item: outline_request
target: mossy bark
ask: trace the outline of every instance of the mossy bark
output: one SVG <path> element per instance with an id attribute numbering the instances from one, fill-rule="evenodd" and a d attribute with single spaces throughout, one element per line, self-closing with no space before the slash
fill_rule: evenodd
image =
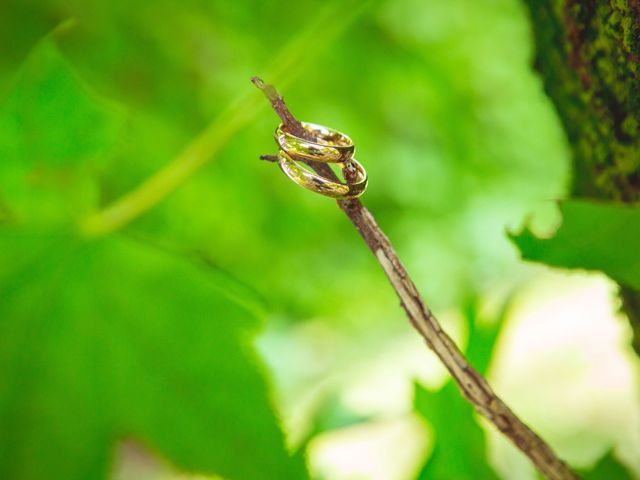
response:
<path id="1" fill-rule="evenodd" d="M 574 173 L 572 188 L 572 196 L 638 204 L 640 200 L 640 0 L 525 0 L 529 10 L 537 49 L 534 65 L 543 76 L 545 88 L 555 105 L 566 130 L 573 151 Z M 627 314 L 634 332 L 633 346 L 640 356 L 640 292 L 621 285 L 620 292 L 623 307 Z M 611 248 L 616 248 L 615 239 L 611 239 Z"/>

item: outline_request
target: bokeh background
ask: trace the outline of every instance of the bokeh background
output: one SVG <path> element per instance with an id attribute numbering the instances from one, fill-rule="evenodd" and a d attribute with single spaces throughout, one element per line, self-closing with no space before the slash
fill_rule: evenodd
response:
<path id="1" fill-rule="evenodd" d="M 24 227 L 33 241 L 5 242 L 0 270 L 5 293 L 18 290 L 14 266 L 30 255 L 30 272 L 47 263 L 32 252 L 132 190 L 174 160 L 189 144 L 205 145 L 207 162 L 176 183 L 178 187 L 105 237 L 122 237 L 185 259 L 196 259 L 222 292 L 256 312 L 264 323 L 255 343 L 290 453 L 305 455 L 313 478 L 402 480 L 417 478 L 536 478 L 526 459 L 475 417 L 457 395 L 442 367 L 410 328 L 383 273 L 347 219 L 332 202 L 296 187 L 274 165 L 258 160 L 259 155 L 276 151 L 272 135 L 278 119 L 248 80 L 255 74 L 277 85 L 297 118 L 338 128 L 355 139 L 358 158 L 369 171 L 370 185 L 364 200 L 390 238 L 425 299 L 457 341 L 487 374 L 505 400 L 573 465 L 587 471 L 603 460 L 640 475 L 640 425 L 637 359 L 628 347 L 630 332 L 620 311 L 614 284 L 598 273 L 570 273 L 522 262 L 507 234 L 527 223 L 539 234 L 551 233 L 560 220 L 555 201 L 565 197 L 571 176 L 570 151 L 557 116 L 532 66 L 533 47 L 528 16 L 519 0 L 407 0 L 354 2 L 298 1 L 3 1 L 0 7 L 0 210 L 5 238 Z M 112 479 L 192 478 L 180 459 L 134 434 L 120 439 L 112 454 Z M 64 274 L 22 291 L 23 312 L 59 297 L 61 285 L 66 299 L 55 311 L 60 319 L 94 293 L 72 278 L 85 267 L 75 267 Z M 154 299 L 171 288 L 143 294 L 123 280 L 118 298 L 144 322 L 154 323 Z M 21 399 L 25 410 L 1 410 L 15 429 L 33 405 Z M 125 261 L 138 272 L 151 268 L 146 256 L 134 254 Z M 178 328 L 190 306 L 189 296 L 171 312 Z M 229 463 L 252 462 L 251 456 L 240 455 Z M 2 391 L 9 398 L 16 387 L 8 382 Z M 3 320 L 20 317 L 8 306 Z M 17 337 L 4 337 L 8 351 Z"/>

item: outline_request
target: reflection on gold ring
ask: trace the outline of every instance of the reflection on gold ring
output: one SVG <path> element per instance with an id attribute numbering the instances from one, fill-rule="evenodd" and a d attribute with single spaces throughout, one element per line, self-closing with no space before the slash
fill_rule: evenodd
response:
<path id="1" fill-rule="evenodd" d="M 287 132 L 281 123 L 277 128 L 274 135 L 279 147 L 293 157 L 329 163 L 343 163 L 349 161 L 353 156 L 355 151 L 355 147 L 352 140 L 346 135 L 336 130 L 319 125 L 306 122 L 301 122 L 303 127 L 313 135 L 318 140 L 314 141 L 306 140 Z"/>
<path id="2" fill-rule="evenodd" d="M 355 181 L 347 183 L 338 183 L 313 173 L 303 167 L 297 162 L 292 159 L 287 152 L 282 150 L 278 153 L 280 169 L 293 181 L 304 188 L 322 195 L 337 199 L 350 199 L 360 197 L 364 192 L 368 183 L 367 173 L 359 162 L 352 158 L 350 162 L 355 169 Z"/>

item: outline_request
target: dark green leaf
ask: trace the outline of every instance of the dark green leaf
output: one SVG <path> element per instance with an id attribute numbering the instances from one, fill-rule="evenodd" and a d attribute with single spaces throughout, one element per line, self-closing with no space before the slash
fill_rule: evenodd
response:
<path id="1" fill-rule="evenodd" d="M 612 452 L 608 452 L 598 463 L 594 468 L 587 472 L 582 473 L 584 480 L 633 480 L 633 477 L 627 470 L 615 457 Z"/>
<path id="2" fill-rule="evenodd" d="M 473 407 L 463 398 L 454 382 L 450 379 L 440 391 L 429 391 L 415 384 L 414 409 L 430 423 L 434 439 L 434 448 L 418 477 L 422 480 L 469 479 L 486 479 L 490 480 L 498 478 L 487 462 L 487 452 L 485 436 L 475 417 Z M 470 301 L 467 305 L 465 316 L 469 331 L 469 340 L 465 357 L 478 371 L 483 372 L 487 369 L 492 356 L 492 352 L 499 334 L 509 302 L 507 301 L 498 313 L 498 318 L 491 322 L 484 322 L 478 315 L 476 301 Z"/>
<path id="3" fill-rule="evenodd" d="M 486 454 L 486 444 L 484 433 L 476 421 L 473 408 L 467 401 L 462 398 L 455 384 L 450 380 L 442 389 L 436 392 L 431 392 L 418 385 L 415 386 L 415 409 L 429 422 L 434 433 L 434 448 L 428 461 L 417 478 L 423 480 L 446 480 L 450 479 L 463 480 L 489 480 L 498 478 L 488 465 Z"/>
<path id="4" fill-rule="evenodd" d="M 488 322 L 478 316 L 478 307 L 475 301 L 469 302 L 465 310 L 465 318 L 468 330 L 468 341 L 465 356 L 470 364 L 479 372 L 485 373 L 489 366 L 492 356 L 494 348 L 503 325 L 506 313 L 510 304 L 510 298 L 508 298 L 501 307 L 497 314 L 496 318 Z"/>
<path id="5" fill-rule="evenodd" d="M 619 283 L 640 289 L 640 208 L 613 204 L 601 204 L 584 201 L 572 201 L 561 203 L 563 222 L 553 237 L 549 239 L 538 238 L 528 229 L 517 235 L 510 236 L 521 252 L 523 259 L 535 261 L 554 266 L 575 269 L 598 270 L 603 272 Z"/>

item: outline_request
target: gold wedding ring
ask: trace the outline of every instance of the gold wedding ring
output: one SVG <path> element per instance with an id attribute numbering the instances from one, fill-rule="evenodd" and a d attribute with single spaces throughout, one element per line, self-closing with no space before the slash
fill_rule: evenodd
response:
<path id="1" fill-rule="evenodd" d="M 361 196 L 366 189 L 368 180 L 367 174 L 363 166 L 353 158 L 355 147 L 351 139 L 346 135 L 338 131 L 323 126 L 310 123 L 302 122 L 303 127 L 311 133 L 317 140 L 311 141 L 298 137 L 286 131 L 282 124 L 275 130 L 275 138 L 280 148 L 278 159 L 280 167 L 285 174 L 298 185 L 306 189 L 325 196 L 337 199 L 352 199 Z M 334 181 L 312 172 L 300 165 L 299 160 L 310 160 L 327 163 L 336 163 L 341 167 L 345 175 L 349 180 L 343 183 Z"/>
<path id="2" fill-rule="evenodd" d="M 356 177 L 354 182 L 344 183 L 335 182 L 313 173 L 301 166 L 295 161 L 282 149 L 278 155 L 280 168 L 289 178 L 302 187 L 325 196 L 337 199 L 350 199 L 360 197 L 365 190 L 367 185 L 367 176 L 366 172 L 360 163 L 353 159 L 351 161 L 356 173 Z"/>
<path id="3" fill-rule="evenodd" d="M 280 148 L 295 157 L 329 163 L 343 163 L 351 159 L 355 151 L 355 147 L 352 140 L 346 135 L 338 131 L 319 125 L 305 122 L 301 122 L 304 129 L 308 131 L 318 140 L 310 141 L 296 136 L 286 131 L 281 123 L 275 131 L 275 138 Z"/>

